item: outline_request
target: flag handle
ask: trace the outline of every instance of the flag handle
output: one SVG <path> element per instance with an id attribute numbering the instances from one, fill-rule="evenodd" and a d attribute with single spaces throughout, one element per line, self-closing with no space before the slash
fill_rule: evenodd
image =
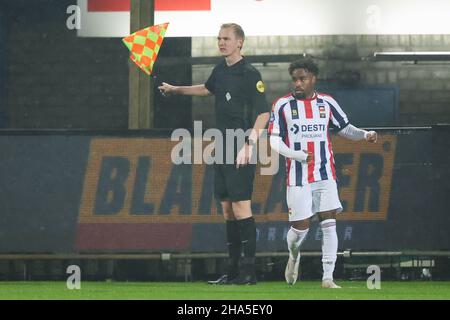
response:
<path id="1" fill-rule="evenodd" d="M 155 87 L 157 88 L 162 85 L 162 81 L 160 81 L 158 77 L 154 72 L 152 76 L 154 83 Z M 163 91 L 158 89 L 158 90 L 163 97 L 167 97 L 167 96 Z"/>

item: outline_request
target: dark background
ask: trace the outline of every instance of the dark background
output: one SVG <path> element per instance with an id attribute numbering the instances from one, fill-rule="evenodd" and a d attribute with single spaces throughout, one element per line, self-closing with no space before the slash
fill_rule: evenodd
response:
<path id="1" fill-rule="evenodd" d="M 128 129 L 128 73 L 130 62 L 128 49 L 123 45 L 120 38 L 78 38 L 76 30 L 67 30 L 66 20 L 69 16 L 66 12 L 67 7 L 77 3 L 73 0 L 18 0 L 0 4 L 0 128 L 41 129 Z M 191 99 L 187 97 L 177 97 L 163 100 L 155 87 L 155 128 L 181 127 L 191 123 Z M 165 38 L 158 57 L 189 57 L 191 53 L 191 38 Z M 173 67 L 169 66 L 160 69 L 155 65 L 154 74 L 161 80 L 173 83 L 191 83 L 191 66 L 187 65 Z"/>

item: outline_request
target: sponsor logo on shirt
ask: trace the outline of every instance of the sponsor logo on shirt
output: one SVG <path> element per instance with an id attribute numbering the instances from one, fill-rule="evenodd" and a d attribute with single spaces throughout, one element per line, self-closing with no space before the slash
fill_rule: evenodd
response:
<path id="1" fill-rule="evenodd" d="M 323 124 L 313 124 L 309 125 L 303 125 L 297 126 L 297 130 L 294 132 L 291 128 L 291 130 L 295 135 L 300 129 L 301 133 L 301 138 L 306 139 L 324 139 L 325 137 L 326 126 Z"/>
<path id="2" fill-rule="evenodd" d="M 326 126 L 323 124 L 312 124 L 310 125 L 301 125 L 300 127 L 302 132 L 309 132 L 324 131 L 326 130 Z"/>

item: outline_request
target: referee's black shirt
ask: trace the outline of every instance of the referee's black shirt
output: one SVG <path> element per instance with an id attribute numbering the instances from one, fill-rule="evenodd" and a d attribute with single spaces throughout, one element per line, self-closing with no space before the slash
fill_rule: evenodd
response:
<path id="1" fill-rule="evenodd" d="M 216 127 L 223 133 L 228 129 L 241 129 L 245 130 L 252 128 L 257 116 L 262 113 L 270 112 L 264 93 L 264 86 L 259 71 L 255 68 L 244 58 L 231 66 L 227 65 L 225 60 L 215 66 L 205 85 L 208 90 L 215 95 L 215 101 Z"/>

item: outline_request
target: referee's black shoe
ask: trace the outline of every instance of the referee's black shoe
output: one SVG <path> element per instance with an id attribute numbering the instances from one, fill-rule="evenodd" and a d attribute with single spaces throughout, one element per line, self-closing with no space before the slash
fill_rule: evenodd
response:
<path id="1" fill-rule="evenodd" d="M 229 280 L 227 284 L 242 285 L 256 285 L 257 283 L 257 281 L 256 276 L 254 272 L 250 272 L 250 273 L 241 274 L 237 277 L 235 279 Z"/>
<path id="2" fill-rule="evenodd" d="M 243 258 L 241 262 L 241 265 L 239 271 L 239 275 L 235 278 L 231 280 L 228 280 L 229 284 L 242 285 L 255 285 L 257 282 L 255 270 L 255 258 Z"/>
<path id="3" fill-rule="evenodd" d="M 222 275 L 221 277 L 216 280 L 209 281 L 206 283 L 213 285 L 226 285 L 231 284 L 230 281 L 234 279 L 229 280 L 228 275 Z"/>

